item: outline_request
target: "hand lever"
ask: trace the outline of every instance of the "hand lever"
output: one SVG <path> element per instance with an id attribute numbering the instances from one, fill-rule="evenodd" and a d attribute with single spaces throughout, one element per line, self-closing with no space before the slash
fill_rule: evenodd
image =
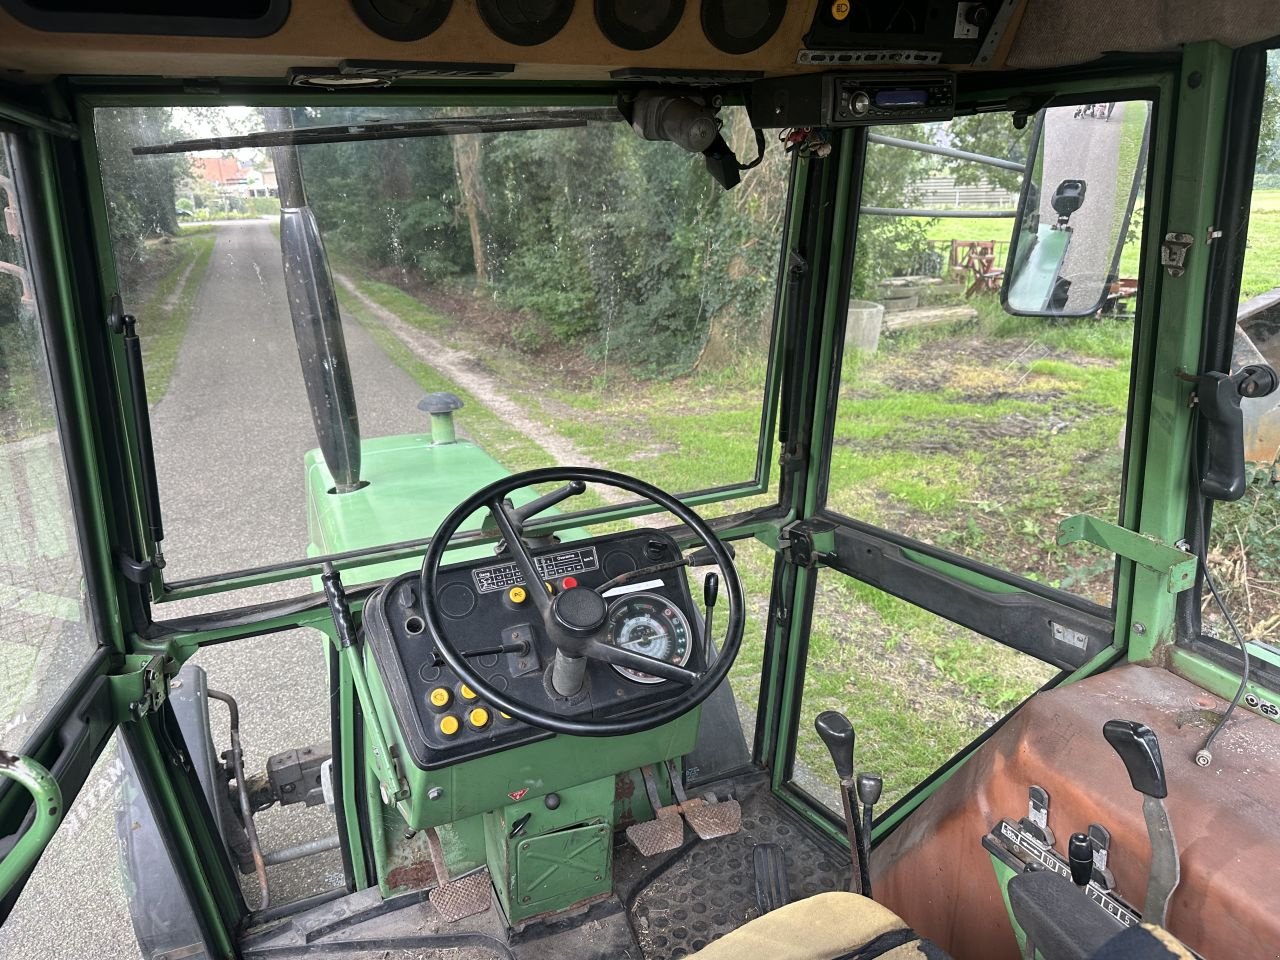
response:
<path id="1" fill-rule="evenodd" d="M 1230 375 L 1218 372 L 1209 372 L 1193 378 L 1197 383 L 1196 393 L 1197 407 L 1202 423 L 1202 435 L 1205 445 L 1205 459 L 1201 466 L 1198 488 L 1203 496 L 1222 501 L 1240 500 L 1245 491 L 1244 425 L 1241 405 L 1242 399 L 1255 399 L 1267 396 L 1275 391 L 1280 382 L 1275 371 L 1267 364 L 1253 364 L 1245 367 Z"/>
<path id="2" fill-rule="evenodd" d="M 864 866 L 864 853 L 861 828 L 856 812 L 854 773 L 854 758 L 855 732 L 849 720 L 840 713 L 833 711 L 824 711 L 815 718 L 815 729 L 829 750 L 840 782 L 839 790 L 843 809 L 847 837 L 849 841 L 852 865 L 850 888 L 851 892 L 868 895 L 867 876 Z"/>
<path id="3" fill-rule="evenodd" d="M 824 711 L 815 718 L 815 729 L 829 750 L 838 776 L 843 784 L 852 780 L 854 767 L 855 732 L 849 720 L 837 711 Z"/>
<path id="4" fill-rule="evenodd" d="M 883 787 L 882 778 L 877 774 L 862 773 L 857 776 L 856 783 L 857 795 L 862 804 L 863 817 L 861 831 L 860 866 L 863 878 L 863 894 L 869 898 L 873 898 L 869 868 L 869 858 L 873 827 L 873 807 L 880 797 Z"/>
<path id="5" fill-rule="evenodd" d="M 1179 881 L 1180 871 L 1177 847 L 1163 800 L 1168 792 L 1160 749 L 1155 732 L 1144 724 L 1135 721 L 1109 720 L 1103 726 L 1104 737 L 1120 757 L 1125 766 L 1134 789 L 1144 795 L 1143 810 L 1152 853 L 1149 880 L 1141 918 L 1148 923 L 1165 925 L 1169 900 Z"/>
<path id="6" fill-rule="evenodd" d="M 512 513 L 520 524 L 534 517 L 555 505 L 573 496 L 582 494 L 586 489 L 586 484 L 579 480 L 574 480 L 562 487 L 543 495 L 528 503 L 514 509 Z"/>
<path id="7" fill-rule="evenodd" d="M 1083 833 L 1073 833 L 1068 840 L 1068 859 L 1072 882 L 1082 888 L 1086 887 L 1092 878 L 1093 866 L 1093 844 L 1087 835 Z"/>
<path id="8" fill-rule="evenodd" d="M 704 627 L 705 649 L 709 662 L 713 655 L 713 636 L 712 632 L 713 612 L 718 598 L 719 582 L 719 575 L 714 572 L 708 572 L 704 579 L 704 607 L 705 611 Z"/>

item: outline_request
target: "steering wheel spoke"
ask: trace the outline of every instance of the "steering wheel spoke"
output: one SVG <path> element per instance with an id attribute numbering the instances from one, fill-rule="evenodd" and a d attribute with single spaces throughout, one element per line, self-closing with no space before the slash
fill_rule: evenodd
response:
<path id="1" fill-rule="evenodd" d="M 545 619 L 550 613 L 550 599 L 544 586 L 544 582 L 533 558 L 522 538 L 522 532 L 507 511 L 507 504 L 501 497 L 489 501 L 487 505 L 496 525 L 525 581 L 527 592 L 537 610 Z"/>
<path id="2" fill-rule="evenodd" d="M 597 641 L 589 645 L 584 651 L 584 655 L 590 658 L 689 686 L 694 685 L 700 678 L 700 674 L 686 668 L 630 650 L 610 644 Z"/>

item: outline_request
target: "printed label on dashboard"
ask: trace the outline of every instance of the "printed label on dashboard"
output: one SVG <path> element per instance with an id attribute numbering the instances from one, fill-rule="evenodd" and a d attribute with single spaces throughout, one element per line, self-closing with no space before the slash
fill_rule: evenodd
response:
<path id="1" fill-rule="evenodd" d="M 553 581 L 564 577 L 598 569 L 598 560 L 595 547 L 578 548 L 534 557 L 535 564 L 544 580 Z M 476 588 L 481 594 L 506 590 L 514 586 L 525 586 L 525 581 L 515 562 L 513 561 L 475 569 L 472 574 Z"/>

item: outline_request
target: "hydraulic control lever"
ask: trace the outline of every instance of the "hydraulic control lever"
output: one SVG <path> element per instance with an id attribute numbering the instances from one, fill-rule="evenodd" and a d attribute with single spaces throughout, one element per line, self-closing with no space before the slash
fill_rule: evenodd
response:
<path id="1" fill-rule="evenodd" d="M 1150 875 L 1142 912 L 1143 922 L 1165 926 L 1169 900 L 1179 881 L 1180 871 L 1177 847 L 1164 802 L 1168 789 L 1158 740 L 1154 731 L 1143 723 L 1116 719 L 1105 722 L 1103 729 L 1104 737 L 1117 753 L 1124 764 L 1134 789 L 1143 795 L 1143 808 L 1151 849 Z"/>
<path id="2" fill-rule="evenodd" d="M 854 769 L 855 732 L 848 718 L 835 711 L 824 711 L 815 718 L 815 730 L 828 749 L 840 781 L 840 792 L 852 863 L 850 891 L 870 897 L 869 862 L 866 840 L 857 813 L 856 784 Z"/>

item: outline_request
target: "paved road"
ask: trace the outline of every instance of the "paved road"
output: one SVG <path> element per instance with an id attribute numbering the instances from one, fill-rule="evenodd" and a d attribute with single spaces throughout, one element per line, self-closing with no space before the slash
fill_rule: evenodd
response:
<path id="1" fill-rule="evenodd" d="M 1126 107 L 1139 110 L 1139 106 L 1118 102 L 1109 120 L 1084 116 L 1072 117 L 1073 107 L 1056 108 L 1046 126 L 1044 174 L 1041 189 L 1041 222 L 1052 223 L 1058 218 L 1051 205 L 1054 189 L 1063 179 L 1084 179 L 1087 184 L 1085 202 L 1071 219 L 1072 239 L 1061 273 L 1074 282 L 1067 304 L 1070 310 L 1084 310 L 1097 302 L 1103 279 L 1110 268 L 1116 240 L 1114 229 L 1116 204 L 1127 201 L 1130 182 L 1117 183 L 1118 153 Z M 1127 177 L 1132 172 L 1124 171 L 1119 174 Z"/>
<path id="2" fill-rule="evenodd" d="M 315 445 L 284 292 L 278 243 L 267 221 L 241 221 L 219 225 L 214 253 L 166 396 L 152 411 L 170 576 L 177 578 L 304 556 L 308 540 L 301 468 L 303 454 Z M 113 751 L 103 758 L 0 936 L 0 955 L 48 960 L 138 957 L 125 901 L 114 832 L 117 776 Z M 208 671 L 211 685 L 234 695 L 240 703 L 247 765 L 260 770 L 270 753 L 329 738 L 329 711 L 322 643 L 318 632 L 298 630 L 204 650 L 196 660 Z M 426 430 L 425 416 L 414 408 L 422 392 L 355 323 L 345 327 L 365 436 Z M 322 807 L 298 815 L 295 807 L 268 811 L 258 818 L 264 846 L 271 850 L 332 832 L 332 819 Z M 304 868 L 272 867 L 273 897 L 280 902 L 339 881 L 340 866 L 336 853 L 309 859 Z M 229 598 L 215 596 L 160 609 L 160 617 L 229 606 Z M 282 597 L 311 589 L 304 583 L 266 588 L 253 592 L 254 601 Z M 226 747 L 225 719 L 217 715 L 214 733 Z M 245 885 L 252 906 L 257 891 L 251 882 Z"/>

